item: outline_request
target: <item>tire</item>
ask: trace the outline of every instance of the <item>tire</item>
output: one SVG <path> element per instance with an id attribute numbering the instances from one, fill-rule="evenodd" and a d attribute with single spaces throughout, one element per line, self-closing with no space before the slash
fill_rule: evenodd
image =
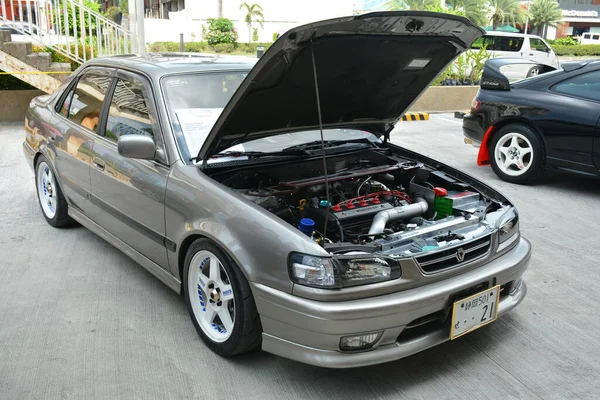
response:
<path id="1" fill-rule="evenodd" d="M 75 222 L 68 214 L 68 205 L 58 182 L 55 172 L 46 158 L 42 154 L 36 161 L 35 173 L 36 191 L 42 213 L 48 224 L 54 227 L 66 227 L 74 224 Z"/>
<path id="2" fill-rule="evenodd" d="M 534 67 L 530 68 L 527 74 L 527 77 L 530 77 L 539 75 L 541 72 L 539 65 Z"/>
<path id="3" fill-rule="evenodd" d="M 545 162 L 545 150 L 541 139 L 538 134 L 529 127 L 521 124 L 510 124 L 498 130 L 494 135 L 489 146 L 490 156 L 490 161 L 493 171 L 503 180 L 511 183 L 522 184 L 527 184 L 533 182 L 540 174 L 543 170 Z"/>
<path id="4" fill-rule="evenodd" d="M 213 351 L 221 356 L 228 357 L 250 351 L 260 347 L 262 336 L 262 328 L 252 293 L 246 279 L 239 268 L 231 258 L 210 240 L 206 239 L 198 239 L 190 245 L 186 255 L 183 274 L 183 290 L 186 304 L 193 323 L 204 343 Z"/>

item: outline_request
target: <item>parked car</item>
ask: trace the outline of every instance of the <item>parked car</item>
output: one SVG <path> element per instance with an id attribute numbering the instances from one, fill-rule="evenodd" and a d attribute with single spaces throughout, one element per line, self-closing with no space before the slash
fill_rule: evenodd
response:
<path id="1" fill-rule="evenodd" d="M 257 61 L 216 56 L 157 54 L 96 59 L 84 64 L 55 94 L 34 99 L 27 114 L 24 152 L 35 173 L 36 190 L 44 217 L 51 226 L 65 226 L 76 220 L 118 248 L 184 297 L 193 323 L 206 345 L 220 355 L 230 356 L 257 348 L 309 364 L 340 368 L 374 364 L 398 359 L 471 332 L 515 308 L 527 293 L 522 277 L 528 265 L 532 246 L 519 234 L 519 217 L 514 205 L 502 194 L 462 172 L 389 142 L 389 135 L 398 119 L 441 70 L 484 32 L 465 18 L 444 14 L 408 11 L 373 13 L 318 22 L 289 30 Z"/>
<path id="2" fill-rule="evenodd" d="M 579 38 L 580 45 L 581 44 L 600 44 L 600 33 L 583 33 Z"/>
<path id="3" fill-rule="evenodd" d="M 598 125 L 600 114 L 600 61 L 590 61 L 563 63 L 562 69 L 512 83 L 501 73 L 502 65 L 521 60 L 497 59 L 486 62 L 479 91 L 473 101 L 470 113 L 463 118 L 463 133 L 468 140 L 480 145 L 477 165 L 491 165 L 494 171 L 501 179 L 515 183 L 529 183 L 535 180 L 545 168 L 592 176 L 600 176 L 600 131 Z"/>
<path id="4" fill-rule="evenodd" d="M 521 58 L 533 61 L 537 64 L 532 66 L 524 64 L 515 64 L 505 69 L 504 74 L 511 79 L 520 79 L 537 75 L 544 70 L 544 66 L 552 67 L 555 69 L 559 68 L 559 64 L 557 56 L 545 40 L 538 36 L 527 34 L 514 33 L 491 31 L 487 31 L 483 36 L 474 41 L 471 47 L 473 49 L 478 49 L 485 47 L 487 51 L 491 53 L 492 58 Z"/>

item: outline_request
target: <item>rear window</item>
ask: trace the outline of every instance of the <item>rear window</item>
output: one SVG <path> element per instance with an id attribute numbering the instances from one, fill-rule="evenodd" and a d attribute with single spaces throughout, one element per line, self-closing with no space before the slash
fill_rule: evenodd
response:
<path id="1" fill-rule="evenodd" d="M 516 52 L 520 51 L 523 44 L 524 38 L 520 37 L 502 36 L 484 35 L 476 40 L 472 45 L 472 49 L 479 49 L 485 47 L 489 51 L 505 51 Z"/>

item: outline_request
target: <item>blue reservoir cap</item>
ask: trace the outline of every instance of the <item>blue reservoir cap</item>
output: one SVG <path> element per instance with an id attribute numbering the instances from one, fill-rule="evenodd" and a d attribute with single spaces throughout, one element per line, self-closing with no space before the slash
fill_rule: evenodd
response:
<path id="1" fill-rule="evenodd" d="M 315 224 L 314 220 L 313 220 L 309 218 L 302 218 L 300 221 L 298 228 L 299 230 L 308 236 L 312 236 L 314 229 Z"/>

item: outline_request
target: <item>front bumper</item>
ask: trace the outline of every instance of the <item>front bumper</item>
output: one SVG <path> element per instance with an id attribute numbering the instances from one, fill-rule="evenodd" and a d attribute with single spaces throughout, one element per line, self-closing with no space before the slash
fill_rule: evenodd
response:
<path id="1" fill-rule="evenodd" d="M 252 282 L 252 289 L 263 327 L 263 350 L 284 357 L 312 365 L 334 368 L 350 368 L 392 361 L 411 355 L 449 340 L 449 317 L 435 324 L 418 326 L 419 330 L 412 330 L 412 322 L 426 320 L 428 316 L 448 312 L 457 293 L 482 284 L 501 285 L 505 288 L 499 306 L 499 316 L 516 307 L 524 298 L 527 288 L 521 278 L 529 263 L 532 245 L 522 237 L 517 246 L 502 256 L 475 270 L 429 285 L 383 296 L 340 302 L 322 302 L 302 298 Z M 359 352 L 343 352 L 339 350 L 340 337 L 383 330 L 382 336 L 373 350 Z"/>

